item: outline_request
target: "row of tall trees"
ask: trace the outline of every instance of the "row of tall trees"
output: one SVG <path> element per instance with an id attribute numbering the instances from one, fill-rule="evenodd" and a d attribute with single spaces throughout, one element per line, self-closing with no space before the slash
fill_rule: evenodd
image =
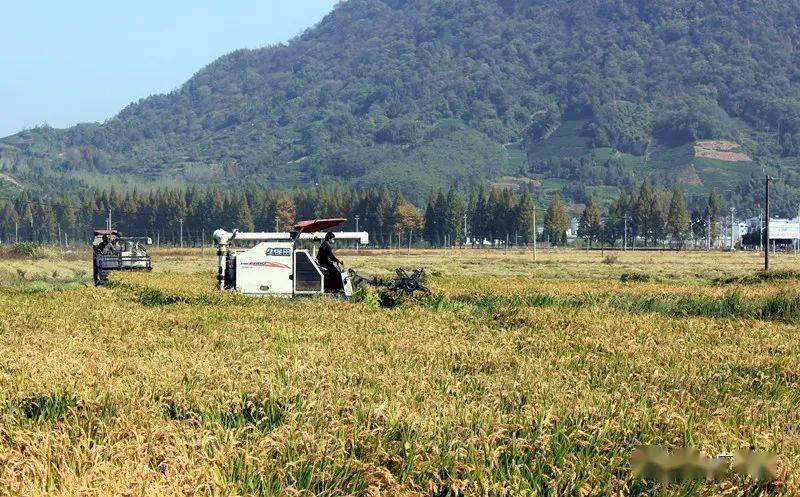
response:
<path id="1" fill-rule="evenodd" d="M 197 244 L 203 240 L 210 241 L 210 233 L 217 228 L 268 231 L 287 231 L 297 219 L 305 219 L 343 216 L 349 219 L 346 229 L 366 229 L 379 245 L 387 244 L 392 237 L 399 240 L 399 235 L 421 229 L 423 225 L 423 215 L 399 193 L 393 193 L 388 188 L 357 190 L 337 186 L 287 192 L 272 190 L 221 191 L 217 188 L 160 189 L 146 192 L 132 191 L 121 194 L 112 189 L 77 197 L 53 197 L 31 198 L 25 193 L 15 200 L 0 199 L 0 241 L 29 240 L 44 243 L 89 240 L 94 229 L 106 227 L 110 220 L 112 227 L 132 236 L 149 236 L 161 243 L 172 244 L 180 243 Z"/>
<path id="2" fill-rule="evenodd" d="M 690 239 L 695 246 L 702 242 L 713 245 L 718 237 L 719 224 L 724 216 L 721 203 L 716 193 L 712 191 L 707 200 L 695 199 L 690 210 L 683 192 L 679 189 L 668 191 L 654 191 L 646 180 L 638 190 L 621 191 L 619 196 L 608 208 L 604 215 L 592 199 L 588 200 L 580 219 L 577 235 L 591 245 L 595 243 L 614 245 L 621 243 L 635 247 L 637 243 L 655 246 L 666 244 L 678 248 L 683 248 Z"/>
<path id="3" fill-rule="evenodd" d="M 532 243 L 534 238 L 557 245 L 566 243 L 572 220 L 566 205 L 556 193 L 538 211 L 532 189 L 524 189 L 520 192 L 501 188 L 480 186 L 465 192 L 453 187 L 431 193 L 423 214 L 400 193 L 391 191 L 386 187 L 371 189 L 354 189 L 338 186 L 283 192 L 272 190 L 221 191 L 217 188 L 164 189 L 141 192 L 134 190 L 121 195 L 113 189 L 78 197 L 31 198 L 25 193 L 15 200 L 0 200 L 0 241 L 29 240 L 45 243 L 89 240 L 93 229 L 105 227 L 107 223 L 129 235 L 147 236 L 166 244 L 210 242 L 210 234 L 215 228 L 237 229 L 245 231 L 287 231 L 296 220 L 340 216 L 349 218 L 345 229 L 369 231 L 373 243 L 379 246 L 419 241 L 419 235 L 431 246 L 474 244 L 489 245 L 515 245 Z M 702 202 L 695 200 L 690 209 L 682 191 L 654 190 L 646 180 L 638 190 L 626 189 L 604 209 L 591 198 L 587 199 L 576 234 L 590 244 L 640 244 L 657 245 L 666 242 L 682 248 L 689 239 L 715 241 L 723 209 L 715 192 Z"/>
<path id="4" fill-rule="evenodd" d="M 520 195 L 509 189 L 479 187 L 464 195 L 455 188 L 451 188 L 446 193 L 441 190 L 432 195 L 428 201 L 424 218 L 424 238 L 431 246 L 452 245 L 461 245 L 468 242 L 472 243 L 507 244 L 531 243 L 536 235 L 536 216 L 534 199 L 530 191 L 525 189 Z"/>

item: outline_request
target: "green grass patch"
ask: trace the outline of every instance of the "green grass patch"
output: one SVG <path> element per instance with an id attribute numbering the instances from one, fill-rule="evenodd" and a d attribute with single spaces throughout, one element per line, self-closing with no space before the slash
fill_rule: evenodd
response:
<path id="1" fill-rule="evenodd" d="M 449 310 L 454 312 L 468 307 L 473 313 L 483 315 L 495 315 L 502 311 L 511 311 L 516 308 L 535 307 L 558 307 L 581 308 L 605 305 L 618 310 L 635 313 L 657 313 L 673 317 L 696 316 L 718 318 L 743 318 L 794 323 L 800 322 L 800 295 L 783 292 L 762 299 L 747 299 L 739 292 L 733 291 L 720 298 L 701 296 L 641 295 L 637 294 L 607 294 L 587 293 L 565 296 L 556 296 L 545 294 L 534 294 L 511 296 L 503 296 L 494 294 L 476 295 L 467 295 L 448 297 L 441 294 L 435 294 L 420 300 L 422 304 L 431 309 L 438 311 Z"/>

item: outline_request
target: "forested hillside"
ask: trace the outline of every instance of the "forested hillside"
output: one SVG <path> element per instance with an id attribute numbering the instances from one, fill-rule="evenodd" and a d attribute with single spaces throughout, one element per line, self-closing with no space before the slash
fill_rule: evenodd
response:
<path id="1" fill-rule="evenodd" d="M 104 124 L 84 124 L 63 130 L 41 127 L 0 140 L 1 171 L 28 187 L 79 189 L 87 186 L 161 184 L 212 184 L 239 187 L 256 184 L 282 188 L 337 182 L 360 187 L 390 184 L 418 203 L 435 186 L 471 186 L 485 181 L 532 185 L 578 200 L 587 187 L 594 196 L 615 196 L 617 188 L 639 183 L 643 176 L 666 189 L 677 185 L 696 195 L 715 188 L 736 204 L 756 193 L 752 176 L 767 167 L 778 175 L 778 194 L 794 199 L 800 178 L 795 172 L 800 154 L 800 69 L 798 62 L 800 0 L 596 0 L 588 3 L 565 0 L 349 0 L 341 3 L 319 24 L 285 45 L 233 52 L 208 65 L 176 91 L 135 102 Z M 18 188 L 0 177 L 0 189 Z"/>

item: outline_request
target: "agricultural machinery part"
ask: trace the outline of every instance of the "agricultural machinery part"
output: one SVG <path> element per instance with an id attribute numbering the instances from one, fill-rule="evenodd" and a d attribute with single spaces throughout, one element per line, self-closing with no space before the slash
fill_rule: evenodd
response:
<path id="1" fill-rule="evenodd" d="M 152 244 L 152 239 L 144 237 L 125 237 L 117 230 L 95 230 L 92 244 L 93 254 L 93 279 L 96 286 L 102 285 L 106 282 L 111 271 L 152 271 L 151 257 L 144 246 Z"/>
<path id="2" fill-rule="evenodd" d="M 393 292 L 404 294 L 407 296 L 425 295 L 431 292 L 425 285 L 425 270 L 422 268 L 415 269 L 409 274 L 407 270 L 403 268 L 397 268 L 395 271 L 395 277 L 390 279 L 385 279 L 362 276 L 351 269 L 350 274 L 354 286 L 358 287 L 365 284 L 379 288 L 383 288 Z"/>
<path id="3" fill-rule="evenodd" d="M 230 232 L 220 229 L 214 232 L 214 239 L 217 246 L 218 266 L 217 285 L 220 290 L 232 289 L 246 295 L 288 297 L 320 295 L 331 295 L 325 288 L 325 278 L 342 278 L 343 291 L 333 295 L 349 297 L 353 291 L 353 282 L 348 271 L 338 267 L 337 274 L 327 275 L 314 256 L 314 249 L 325 237 L 326 231 L 348 221 L 342 218 L 302 221 L 297 223 L 287 232 L 265 232 L 257 233 L 236 231 Z M 364 245 L 369 243 L 368 232 L 335 232 L 335 240 L 354 241 Z M 233 243 L 254 244 L 248 248 L 233 248 Z M 303 244 L 312 246 L 304 248 Z"/>

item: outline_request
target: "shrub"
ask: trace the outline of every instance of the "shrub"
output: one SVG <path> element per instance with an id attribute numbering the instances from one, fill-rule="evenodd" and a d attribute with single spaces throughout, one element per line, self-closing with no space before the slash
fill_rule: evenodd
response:
<path id="1" fill-rule="evenodd" d="M 18 257 L 33 258 L 38 258 L 43 256 L 43 250 L 40 244 L 32 242 L 20 242 L 12 245 L 10 251 L 10 255 Z"/>
<path id="2" fill-rule="evenodd" d="M 651 277 L 645 273 L 635 272 L 631 272 L 629 273 L 623 273 L 620 277 L 620 281 L 624 283 L 631 282 L 647 282 L 651 281 Z"/>
<path id="3" fill-rule="evenodd" d="M 603 258 L 602 262 L 605 264 L 611 265 L 615 264 L 619 262 L 619 258 L 618 255 L 614 254 L 608 254 Z"/>

